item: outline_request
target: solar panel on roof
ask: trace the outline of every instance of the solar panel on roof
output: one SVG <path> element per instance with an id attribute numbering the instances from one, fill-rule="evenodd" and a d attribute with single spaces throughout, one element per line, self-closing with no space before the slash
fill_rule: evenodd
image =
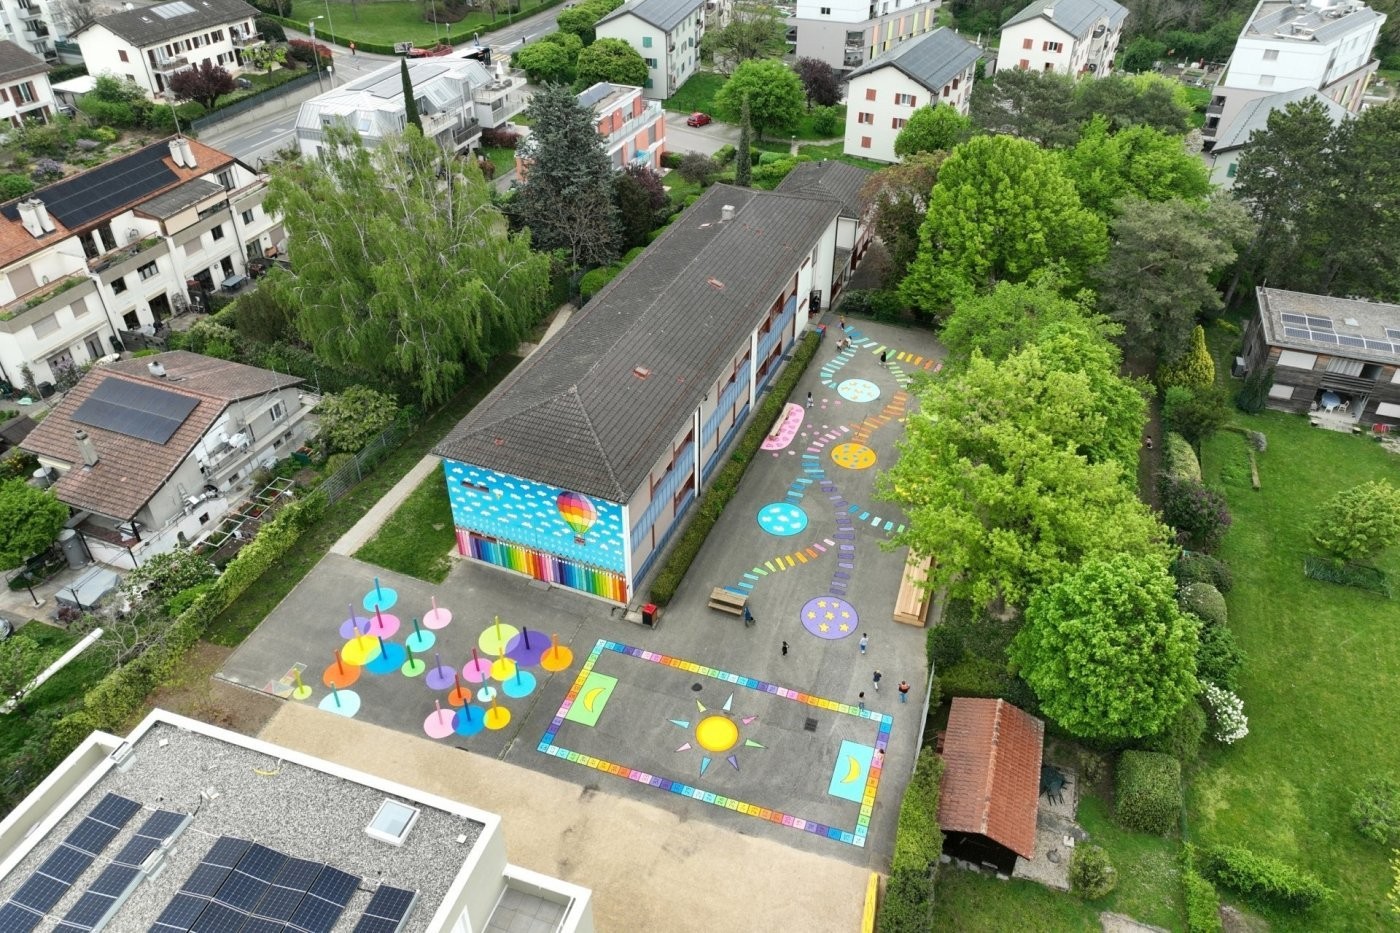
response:
<path id="1" fill-rule="evenodd" d="M 1310 331 L 1305 329 L 1290 327 L 1284 327 L 1285 335 L 1297 339 L 1310 339 Z"/>
<path id="2" fill-rule="evenodd" d="M 1384 329 L 1387 336 L 1393 340 L 1400 341 L 1400 328 L 1385 327 Z"/>
<path id="3" fill-rule="evenodd" d="M 1344 345 L 1359 348 L 1365 348 L 1365 341 L 1361 338 L 1348 335 L 1338 335 L 1339 342 Z"/>
<path id="4" fill-rule="evenodd" d="M 1393 352 L 1392 346 L 1389 342 L 1370 339 L 1365 339 L 1365 344 L 1367 348 L 1384 352 Z"/>
<path id="5" fill-rule="evenodd" d="M 153 386 L 124 379 L 109 377 L 97 386 L 71 417 L 76 422 L 161 444 L 166 443 L 198 404 L 197 399 Z"/>
<path id="6" fill-rule="evenodd" d="M 410 913 L 417 898 L 417 891 L 404 889 L 382 884 L 375 892 L 355 928 L 355 933 L 369 933 L 381 930 L 391 931 L 399 928 Z M 384 926 L 386 922 L 392 926 Z"/>
<path id="7" fill-rule="evenodd" d="M 43 913 L 38 913 L 8 901 L 0 907 L 0 929 L 10 933 L 28 933 L 38 926 L 43 917 Z"/>
<path id="8" fill-rule="evenodd" d="M 141 804 L 119 795 L 109 792 L 93 809 L 88 816 L 119 828 L 124 827 L 136 813 L 141 810 Z"/>
<path id="9" fill-rule="evenodd" d="M 92 862 L 91 856 L 62 843 L 37 869 L 39 873 L 62 880 L 71 884 Z"/>
<path id="10" fill-rule="evenodd" d="M 69 883 L 36 873 L 30 876 L 10 898 L 12 902 L 39 912 L 46 912 L 63 897 L 70 887 Z"/>
<path id="11" fill-rule="evenodd" d="M 205 909 L 211 902 L 206 898 L 182 892 L 176 894 L 162 912 L 153 926 L 151 930 L 188 931 Z"/>
<path id="12" fill-rule="evenodd" d="M 244 923 L 239 933 L 281 933 L 286 929 L 284 921 L 254 917 Z"/>
<path id="13" fill-rule="evenodd" d="M 235 908 L 212 901 L 189 928 L 194 933 L 226 933 L 230 930 L 238 930 L 248 917 L 245 913 Z"/>
<path id="14" fill-rule="evenodd" d="M 163 841 L 176 834 L 190 818 L 187 814 L 161 810 L 149 817 L 137 831 L 137 835 Z"/>
<path id="15" fill-rule="evenodd" d="M 318 876 L 310 888 L 308 893 L 318 898 L 343 907 L 353 896 L 359 885 L 359 877 L 327 865 Z"/>
<path id="16" fill-rule="evenodd" d="M 163 161 L 169 154 L 168 148 L 163 142 L 48 186 L 39 192 L 50 214 L 71 229 L 119 208 L 129 205 L 177 181 L 178 177 Z M 17 199 L 0 208 L 0 214 L 13 221 L 19 220 Z"/>
<path id="17" fill-rule="evenodd" d="M 1306 319 L 1309 326 L 1316 329 L 1322 329 L 1331 330 L 1333 326 L 1332 320 L 1327 317 L 1320 317 L 1308 315 Z"/>
<path id="18" fill-rule="evenodd" d="M 1286 323 L 1306 326 L 1307 322 L 1307 318 L 1303 315 L 1292 313 L 1283 313 L 1279 316 Z"/>
<path id="19" fill-rule="evenodd" d="M 1311 338 L 1317 341 L 1334 344 L 1338 342 L 1338 335 L 1332 332 L 1312 331 Z"/>
<path id="20" fill-rule="evenodd" d="M 216 841 L 202 861 L 211 865 L 231 868 L 235 866 L 253 844 L 249 841 L 229 836 L 223 836 Z"/>
<path id="21" fill-rule="evenodd" d="M 236 871 L 253 879 L 268 884 L 275 878 L 288 860 L 288 856 L 278 851 L 256 843 L 236 866 Z"/>

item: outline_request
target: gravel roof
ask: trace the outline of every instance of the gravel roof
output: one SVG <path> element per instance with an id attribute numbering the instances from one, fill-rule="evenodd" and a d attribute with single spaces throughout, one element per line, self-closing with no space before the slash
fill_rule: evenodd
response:
<path id="1" fill-rule="evenodd" d="M 135 816 L 103 853 L 110 859 L 155 808 L 193 814 L 193 821 L 174 841 L 163 870 L 141 882 L 105 930 L 115 933 L 148 929 L 219 836 L 230 835 L 260 843 L 293 857 L 317 860 L 361 877 L 361 883 L 335 928 L 336 933 L 352 930 L 379 883 L 419 891 L 419 898 L 403 930 L 424 931 L 484 828 L 480 822 L 409 800 L 421 813 L 403 846 L 397 847 L 370 838 L 363 829 L 388 795 L 367 785 L 282 760 L 217 738 L 158 722 L 135 742 L 129 769 L 110 769 L 7 877 L 0 881 L 0 902 L 6 900 L 108 792 L 114 792 L 142 804 L 146 809 Z M 102 870 L 100 857 L 49 914 L 60 919 Z M 212 787 L 218 796 L 202 803 L 200 791 Z M 38 927 L 41 932 L 54 928 L 51 919 Z"/>

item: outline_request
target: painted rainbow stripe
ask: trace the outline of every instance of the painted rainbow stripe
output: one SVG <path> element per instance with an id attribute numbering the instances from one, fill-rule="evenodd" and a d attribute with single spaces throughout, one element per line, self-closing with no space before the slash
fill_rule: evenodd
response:
<path id="1" fill-rule="evenodd" d="M 877 728 L 876 749 L 887 750 L 893 720 L 891 716 L 835 701 L 639 648 L 599 639 L 537 747 L 539 752 L 628 780 L 839 842 L 864 848 L 868 834 L 882 767 L 870 767 L 855 826 L 844 829 L 700 789 L 690 784 L 656 775 L 565 748 L 554 743 L 567 713 L 602 653 L 609 651 L 769 694 L 833 712 L 873 721 Z"/>
<path id="2" fill-rule="evenodd" d="M 484 538 L 459 527 L 456 532 L 459 552 L 478 560 L 521 573 L 536 579 L 583 591 L 619 603 L 627 602 L 627 585 L 622 576 L 562 559 L 557 556 L 507 542 Z"/>

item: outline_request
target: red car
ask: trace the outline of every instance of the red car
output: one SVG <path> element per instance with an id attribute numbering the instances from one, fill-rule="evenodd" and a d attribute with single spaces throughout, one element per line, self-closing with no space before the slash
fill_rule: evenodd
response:
<path id="1" fill-rule="evenodd" d="M 687 125 L 693 127 L 698 127 L 706 125 L 712 122 L 711 116 L 703 112 L 694 112 L 686 120 Z"/>

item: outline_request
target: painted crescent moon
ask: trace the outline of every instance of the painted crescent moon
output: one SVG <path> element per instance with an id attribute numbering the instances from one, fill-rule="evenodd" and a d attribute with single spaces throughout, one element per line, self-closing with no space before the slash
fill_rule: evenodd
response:
<path id="1" fill-rule="evenodd" d="M 860 764 L 856 757 L 852 755 L 847 755 L 849 764 L 847 776 L 842 779 L 842 783 L 850 783 L 856 780 L 860 772 Z"/>
<path id="2" fill-rule="evenodd" d="M 594 705 L 599 695 L 605 692 L 605 688 L 601 687 L 595 687 L 587 693 L 584 699 L 584 705 L 585 709 L 591 712 L 594 710 Z"/>

